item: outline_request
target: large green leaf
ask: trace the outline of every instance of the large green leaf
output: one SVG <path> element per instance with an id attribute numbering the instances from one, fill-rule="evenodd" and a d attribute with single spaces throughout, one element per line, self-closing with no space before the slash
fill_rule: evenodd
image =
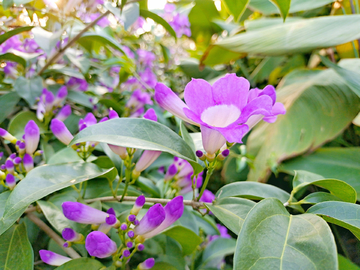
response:
<path id="1" fill-rule="evenodd" d="M 225 238 L 219 237 L 208 244 L 204 251 L 202 258 L 201 268 L 198 269 L 205 269 L 202 267 L 204 267 L 213 260 L 217 258 L 223 258 L 228 255 L 233 254 L 235 250 L 236 242 L 234 239 L 230 238 Z"/>
<path id="2" fill-rule="evenodd" d="M 18 95 L 26 100 L 30 106 L 32 106 L 36 103 L 36 99 L 41 95 L 43 87 L 43 81 L 41 77 L 39 76 L 34 76 L 33 78 L 27 79 L 23 77 L 18 77 L 15 82 L 14 86 L 14 90 L 18 93 Z"/>
<path id="3" fill-rule="evenodd" d="M 290 8 L 291 0 L 269 0 L 277 6 L 280 12 L 280 13 L 284 20 L 284 22 L 289 12 Z"/>
<path id="4" fill-rule="evenodd" d="M 149 18 L 153 20 L 157 23 L 163 26 L 169 33 L 171 35 L 176 39 L 177 39 L 176 33 L 172 27 L 170 26 L 168 22 L 158 15 L 154 13 L 149 11 L 149 10 L 140 9 L 140 15 L 145 18 Z"/>
<path id="5" fill-rule="evenodd" d="M 19 102 L 20 98 L 16 92 L 12 91 L 13 92 L 10 92 L 1 96 L 0 99 L 0 123 L 1 123 L 13 112 L 16 105 Z"/>
<path id="6" fill-rule="evenodd" d="M 247 144 L 249 153 L 256 156 L 254 163 L 255 169 L 251 169 L 248 179 L 254 181 L 266 181 L 270 173 L 270 168 L 275 166 L 281 161 L 309 151 L 313 151 L 327 141 L 332 139 L 342 132 L 351 122 L 359 111 L 360 100 L 339 78 L 337 74 L 332 70 L 325 70 L 321 71 L 309 71 L 305 73 L 301 71 L 295 71 L 289 74 L 291 80 L 287 83 L 286 77 L 284 86 L 277 90 L 278 101 L 283 102 L 287 110 L 287 114 L 279 116 L 276 122 L 272 124 L 262 123 L 255 128 L 248 138 Z M 360 67 L 360 62 L 357 58 L 353 60 L 344 60 L 340 62 L 343 66 L 355 69 Z M 299 81 L 295 80 L 299 73 Z M 328 176 L 333 178 L 336 176 Z"/>
<path id="7" fill-rule="evenodd" d="M 20 64 L 25 68 L 26 66 L 26 62 L 24 58 L 23 60 L 23 58 L 12 53 L 3 53 L 5 54 L 0 54 L 0 60 L 4 60 L 16 62 Z"/>
<path id="8" fill-rule="evenodd" d="M 38 167 L 29 172 L 25 178 L 19 182 L 6 201 L 4 214 L 0 221 L 0 234 L 7 230 L 23 213 L 30 204 L 54 192 L 78 183 L 103 175 L 112 173 L 113 169 L 110 169 L 105 171 L 101 169 L 94 164 L 90 163 L 77 162 L 75 163 L 71 163 L 50 165 L 46 165 Z"/>
<path id="9" fill-rule="evenodd" d="M 310 213 L 319 215 L 325 220 L 329 222 L 343 227 L 349 229 L 360 241 L 360 205 L 343 202 L 335 201 L 325 202 L 319 203 L 313 206 L 307 210 L 307 213 Z"/>
<path id="10" fill-rule="evenodd" d="M 329 16 L 319 17 L 270 26 L 263 29 L 259 29 L 236 35 L 231 37 L 225 38 L 210 46 L 201 61 L 207 65 L 210 61 L 213 65 L 218 55 L 214 49 L 219 47 L 230 52 L 254 54 L 257 55 L 271 55 L 275 56 L 280 55 L 310 52 L 315 49 L 331 47 L 345 43 L 360 38 L 360 32 L 356 24 L 360 23 L 360 15 L 346 15 L 342 16 Z"/>
<path id="11" fill-rule="evenodd" d="M 74 259 L 56 268 L 56 270 L 76 270 L 84 268 L 84 269 L 89 270 L 96 270 L 103 269 L 104 267 L 98 260 L 90 258 L 80 258 L 78 259 Z"/>
<path id="12" fill-rule="evenodd" d="M 176 240 L 182 247 L 183 255 L 189 255 L 194 252 L 194 251 L 197 247 L 202 241 L 202 239 L 198 236 L 191 230 L 182 226 L 174 226 L 162 233 Z"/>
<path id="13" fill-rule="evenodd" d="M 35 122 L 38 126 L 41 134 L 45 133 L 49 130 L 47 130 L 47 126 L 39 120 L 37 118 L 35 113 L 31 111 L 21 111 L 12 118 L 9 124 L 8 130 L 11 134 L 20 139 L 23 135 L 24 133 L 24 129 L 27 123 L 31 120 L 35 121 Z"/>
<path id="14" fill-rule="evenodd" d="M 217 218 L 230 230 L 237 235 L 240 231 L 243 223 L 248 213 L 255 204 L 253 201 L 241 198 L 231 197 L 216 200 L 213 204 L 206 204 L 206 206 L 215 216 Z"/>
<path id="15" fill-rule="evenodd" d="M 290 215 L 280 201 L 274 198 L 269 198 L 258 203 L 249 213 L 245 221 L 238 237 L 234 260 L 234 269 L 240 270 L 247 269 L 291 269 L 326 270 L 337 269 L 338 264 L 336 246 L 334 238 L 328 225 L 320 218 L 312 214 Z"/>
<path id="16" fill-rule="evenodd" d="M 88 127 L 77 134 L 71 143 L 72 144 L 89 141 L 101 142 L 115 145 L 140 149 L 152 150 L 166 152 L 187 160 L 192 164 L 196 172 L 200 172 L 202 168 L 196 161 L 195 155 L 190 146 L 178 135 L 166 126 L 151 120 L 130 118 L 121 118 L 117 119 L 114 119 Z"/>
<path id="17" fill-rule="evenodd" d="M 360 147 L 355 147 L 341 148 L 335 147 L 333 148 L 320 148 L 310 155 L 305 156 L 301 156 L 283 163 L 279 168 L 280 171 L 292 174 L 294 170 L 304 170 L 321 175 L 325 178 L 335 178 L 344 181 L 353 187 L 354 187 L 357 193 L 357 197 L 360 198 L 360 182 L 357 177 L 360 173 Z"/>
<path id="18" fill-rule="evenodd" d="M 2 217 L 5 210 L 5 204 L 11 192 L 9 191 L 5 191 L 7 192 L 2 192 L 0 195 L 0 217 Z"/>
<path id="19" fill-rule="evenodd" d="M 339 254 L 338 253 L 339 269 L 340 270 L 360 270 L 360 267 L 355 264 L 350 260 Z"/>
<path id="20" fill-rule="evenodd" d="M 1 44 L 11 37 L 23 32 L 29 31 L 34 27 L 32 26 L 26 26 L 24 27 L 20 27 L 13 29 L 15 30 L 8 31 L 0 36 L 0 44 Z"/>
<path id="21" fill-rule="evenodd" d="M 85 33 L 82 37 L 78 39 L 78 42 L 85 48 L 90 51 L 93 47 L 94 42 L 100 43 L 100 44 L 109 46 L 120 51 L 120 52 L 124 53 L 122 48 L 119 42 L 112 37 L 108 35 L 104 32 L 100 32 L 100 30 L 99 29 L 96 33 L 94 32 L 89 32 Z"/>
<path id="22" fill-rule="evenodd" d="M 3 270 L 30 269 L 33 269 L 33 265 L 34 259 L 32 247 L 28 239 L 25 223 L 19 225 L 15 225 L 4 234 L 0 236 L 0 269 Z"/>
<path id="23" fill-rule="evenodd" d="M 225 5 L 225 6 L 229 13 L 233 15 L 235 21 L 238 21 L 244 12 L 250 0 L 224 0 L 222 1 Z"/>
<path id="24" fill-rule="evenodd" d="M 355 189 L 345 182 L 340 180 L 334 179 L 324 179 L 324 177 L 320 175 L 305 171 L 295 171 L 295 175 L 293 181 L 293 189 L 292 193 L 296 193 L 303 188 L 309 185 L 315 185 L 329 190 L 331 194 L 341 199 L 346 202 L 355 203 L 357 195 Z"/>

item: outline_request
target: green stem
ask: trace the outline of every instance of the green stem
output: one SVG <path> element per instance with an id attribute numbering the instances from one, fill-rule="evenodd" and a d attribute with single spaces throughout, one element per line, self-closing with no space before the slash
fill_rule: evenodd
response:
<path id="1" fill-rule="evenodd" d="M 132 155 L 129 155 L 128 160 L 128 162 L 125 162 L 126 167 L 125 176 L 126 181 L 125 184 L 124 190 L 122 196 L 120 200 L 120 202 L 122 202 L 126 193 L 131 180 L 132 168 Z"/>
<path id="2" fill-rule="evenodd" d="M 200 193 L 196 200 L 197 201 L 199 201 L 205 190 L 208 184 L 210 178 L 214 170 L 216 162 L 216 158 L 215 160 L 208 168 L 207 174 L 203 185 L 201 189 Z"/>

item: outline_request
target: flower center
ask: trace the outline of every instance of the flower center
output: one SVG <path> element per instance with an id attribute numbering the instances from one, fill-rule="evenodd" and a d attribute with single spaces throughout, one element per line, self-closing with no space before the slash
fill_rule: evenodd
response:
<path id="1" fill-rule="evenodd" d="M 201 115 L 201 120 L 207 124 L 214 127 L 226 127 L 236 121 L 239 117 L 241 113 L 241 112 L 236 106 L 232 105 L 217 105 L 208 108 L 203 111 Z"/>

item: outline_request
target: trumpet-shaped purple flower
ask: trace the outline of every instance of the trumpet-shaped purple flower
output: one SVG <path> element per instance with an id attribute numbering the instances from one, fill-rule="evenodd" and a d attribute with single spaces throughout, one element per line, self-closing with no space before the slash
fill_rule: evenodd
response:
<path id="1" fill-rule="evenodd" d="M 59 266 L 71 260 L 70 258 L 60 255 L 51 251 L 45 250 L 40 250 L 39 252 L 41 260 L 47 264 L 55 266 Z"/>
<path id="2" fill-rule="evenodd" d="M 67 219 L 80 223 L 87 224 L 99 224 L 104 223 L 106 222 L 106 218 L 109 217 L 109 214 L 91 207 L 87 205 L 77 202 L 73 202 L 67 201 L 62 204 L 63 213 Z"/>
<path id="3" fill-rule="evenodd" d="M 26 171 L 27 172 L 31 171 L 34 167 L 33 157 L 30 154 L 26 153 L 23 158 L 22 160 L 23 162 L 24 167 Z"/>
<path id="4" fill-rule="evenodd" d="M 0 129 L 0 136 L 4 138 L 6 140 L 10 141 L 12 143 L 16 143 L 17 139 L 7 131 L 1 128 Z"/>
<path id="5" fill-rule="evenodd" d="M 107 235 L 102 232 L 98 231 L 93 231 L 86 237 L 85 244 L 86 249 L 91 256 L 94 256 L 98 258 L 105 258 L 110 256 L 117 251 L 117 247 L 115 242 L 110 239 Z"/>
<path id="6" fill-rule="evenodd" d="M 67 145 L 70 143 L 73 138 L 73 136 L 67 128 L 63 122 L 55 118 L 51 121 L 50 128 L 52 132 L 58 140 Z"/>
<path id="7" fill-rule="evenodd" d="M 164 221 L 166 214 L 166 213 L 164 209 L 161 204 L 158 203 L 151 207 L 149 209 L 147 212 L 141 220 L 138 226 L 135 227 L 134 232 L 137 235 L 143 235 L 149 232 L 154 230 Z"/>
<path id="8" fill-rule="evenodd" d="M 59 112 L 56 116 L 55 118 L 63 122 L 64 120 L 65 122 L 66 118 L 70 116 L 72 111 L 70 105 L 65 105 Z"/>
<path id="9" fill-rule="evenodd" d="M 39 128 L 36 123 L 32 120 L 30 120 L 25 127 L 24 134 L 25 132 L 25 137 L 26 153 L 31 154 L 33 154 L 35 151 L 38 145 L 40 138 L 40 132 Z"/>
<path id="10" fill-rule="evenodd" d="M 274 87 L 270 86 L 266 86 L 263 91 L 253 89 L 249 92 L 250 84 L 245 78 L 238 77 L 234 74 L 228 74 L 215 82 L 212 87 L 206 80 L 198 79 L 194 79 L 185 86 L 184 96 L 186 104 L 181 101 L 169 88 L 162 84 L 158 83 L 155 87 L 155 99 L 161 107 L 167 110 L 183 120 L 193 124 L 200 125 L 204 149 L 211 155 L 217 152 L 227 141 L 241 143 L 243 137 L 256 123 L 262 119 L 269 122 L 274 122 L 278 114 L 285 114 L 285 107 L 280 103 L 276 103 L 276 95 Z"/>
<path id="11" fill-rule="evenodd" d="M 147 259 L 143 262 L 139 264 L 137 269 L 142 270 L 146 270 L 150 269 L 155 265 L 155 261 L 154 258 L 150 258 L 148 259 Z"/>
<path id="12" fill-rule="evenodd" d="M 149 231 L 141 235 L 145 238 L 149 238 L 154 236 L 158 234 L 167 228 L 180 218 L 182 216 L 184 209 L 183 198 L 182 196 L 178 196 L 168 202 L 164 208 L 165 214 L 165 218 L 161 224 L 154 229 Z M 141 223 L 142 219 L 140 222 Z"/>

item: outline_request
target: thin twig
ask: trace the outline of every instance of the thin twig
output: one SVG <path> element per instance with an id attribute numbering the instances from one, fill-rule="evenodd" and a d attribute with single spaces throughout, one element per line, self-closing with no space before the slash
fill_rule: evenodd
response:
<path id="1" fill-rule="evenodd" d="M 38 75 L 40 75 L 54 62 L 65 52 L 67 48 L 71 47 L 84 33 L 99 22 L 99 21 L 105 17 L 110 14 L 110 11 L 108 10 L 92 22 L 89 24 L 72 39 L 61 49 L 50 58 L 45 65 L 39 72 Z"/>
<path id="2" fill-rule="evenodd" d="M 3 138 L 1 138 L 1 141 L 5 149 L 9 156 L 10 154 L 11 156 L 12 152 L 11 149 L 9 147 L 5 142 Z"/>
<path id="3" fill-rule="evenodd" d="M 73 248 L 69 247 L 67 248 L 63 247 L 63 245 L 65 242 L 63 239 L 48 226 L 39 218 L 33 213 L 29 213 L 28 212 L 27 217 L 41 229 L 51 238 L 67 253 L 70 257 L 74 259 L 81 258 L 81 257 Z"/>

